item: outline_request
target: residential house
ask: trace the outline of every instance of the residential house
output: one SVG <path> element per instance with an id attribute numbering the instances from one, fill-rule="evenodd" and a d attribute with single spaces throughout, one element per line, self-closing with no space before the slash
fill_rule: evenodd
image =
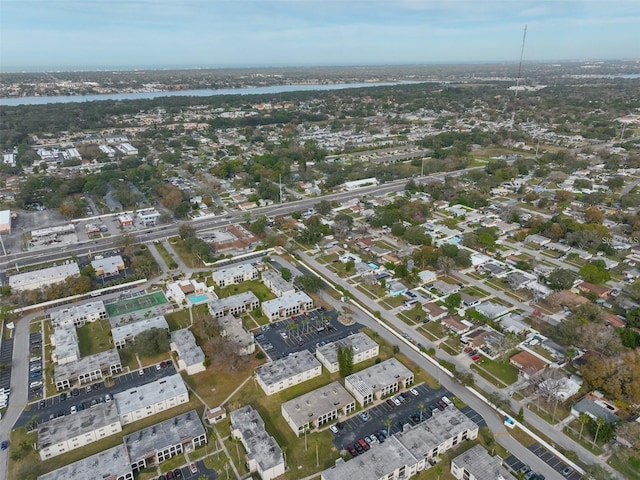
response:
<path id="1" fill-rule="evenodd" d="M 522 351 L 510 357 L 510 363 L 516 367 L 519 371 L 519 373 L 524 379 L 528 380 L 535 376 L 546 368 L 547 363 L 539 357 L 527 351 Z"/>

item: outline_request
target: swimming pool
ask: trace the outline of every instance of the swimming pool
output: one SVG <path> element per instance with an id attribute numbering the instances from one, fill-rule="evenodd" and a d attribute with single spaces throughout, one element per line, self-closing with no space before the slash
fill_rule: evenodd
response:
<path id="1" fill-rule="evenodd" d="M 208 296 L 205 294 L 201 295 L 192 295 L 188 297 L 189 301 L 194 304 L 203 302 L 207 300 L 208 300 Z"/>

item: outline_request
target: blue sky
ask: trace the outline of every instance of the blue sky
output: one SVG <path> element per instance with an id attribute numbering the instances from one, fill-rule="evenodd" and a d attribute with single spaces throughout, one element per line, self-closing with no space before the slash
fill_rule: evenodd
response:
<path id="1" fill-rule="evenodd" d="M 211 66 L 257 66 L 445 63 L 504 61 L 518 62 L 524 25 L 528 25 L 524 61 L 640 58 L 640 0 L 245 0 L 0 0 L 0 70 L 90 67 Z"/>

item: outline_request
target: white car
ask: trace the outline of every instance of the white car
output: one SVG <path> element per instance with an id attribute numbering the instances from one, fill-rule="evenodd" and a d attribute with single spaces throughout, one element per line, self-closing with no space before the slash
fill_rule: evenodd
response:
<path id="1" fill-rule="evenodd" d="M 329 428 L 332 433 L 337 434 L 339 433 L 339 430 L 336 425 L 331 425 Z"/>
<path id="2" fill-rule="evenodd" d="M 70 410 L 70 413 L 73 414 L 77 413 L 77 408 L 76 406 L 72 406 Z"/>
<path id="3" fill-rule="evenodd" d="M 415 388 L 411 388 L 410 391 L 414 396 L 419 396 L 419 392 Z"/>
<path id="4" fill-rule="evenodd" d="M 446 396 L 444 396 L 443 395 L 442 400 L 448 407 L 454 406 L 453 402 Z"/>

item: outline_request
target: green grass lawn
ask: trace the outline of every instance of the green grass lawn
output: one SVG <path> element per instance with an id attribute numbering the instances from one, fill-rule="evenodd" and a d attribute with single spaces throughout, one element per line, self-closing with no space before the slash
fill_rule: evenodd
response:
<path id="1" fill-rule="evenodd" d="M 188 308 L 180 310 L 165 314 L 165 318 L 170 329 L 170 331 L 174 331 L 188 327 L 190 324 L 190 317 Z"/>
<path id="2" fill-rule="evenodd" d="M 276 298 L 276 297 L 260 280 L 249 280 L 251 281 L 246 281 L 239 284 L 233 285 L 223 288 L 216 289 L 219 298 L 226 297 L 250 291 L 254 293 L 258 299 L 262 302 Z"/>
<path id="3" fill-rule="evenodd" d="M 170 246 L 185 264 L 188 268 L 194 268 L 203 267 L 203 265 L 198 258 L 193 255 L 185 246 L 183 241 L 180 237 L 177 236 L 169 238 Z"/>
<path id="4" fill-rule="evenodd" d="M 158 252 L 169 269 L 177 268 L 177 264 L 173 256 L 166 248 L 163 243 L 157 242 L 159 243 L 153 243 Z"/>
<path id="5" fill-rule="evenodd" d="M 440 339 L 447 336 L 447 330 L 441 323 L 436 321 L 437 322 L 429 322 L 423 325 L 421 328 L 429 333 L 433 337 L 436 339 Z"/>
<path id="6" fill-rule="evenodd" d="M 493 360 L 483 357 L 473 365 L 481 374 L 480 370 L 484 370 L 504 383 L 504 384 L 509 385 L 515 383 L 518 377 L 518 370 L 506 360 Z"/>
<path id="7" fill-rule="evenodd" d="M 111 329 L 109 320 L 103 319 L 92 322 L 88 322 L 81 327 L 76 329 L 78 337 L 80 354 L 83 357 L 105 351 L 113 348 L 113 344 L 111 336 Z"/>
<path id="8" fill-rule="evenodd" d="M 623 474 L 627 478 L 630 480 L 640 480 L 640 453 L 631 449 L 621 448 L 612 455 L 608 461 L 611 466 Z"/>

